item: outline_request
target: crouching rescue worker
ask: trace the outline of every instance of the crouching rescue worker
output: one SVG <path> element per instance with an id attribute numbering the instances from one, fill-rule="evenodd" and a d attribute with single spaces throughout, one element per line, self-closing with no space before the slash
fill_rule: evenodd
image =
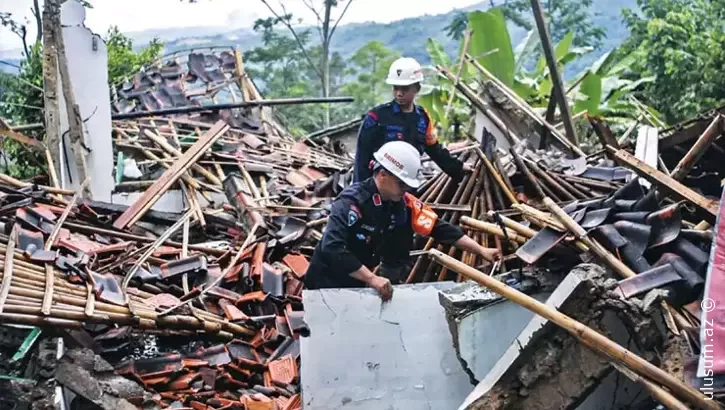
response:
<path id="1" fill-rule="evenodd" d="M 443 171 L 455 179 L 460 179 L 464 172 L 470 172 L 473 168 L 455 158 L 437 140 L 434 124 L 428 113 L 423 107 L 414 104 L 415 97 L 420 90 L 423 79 L 423 71 L 419 63 L 414 58 L 400 58 L 392 63 L 386 82 L 393 86 L 394 100 L 373 108 L 366 116 L 360 129 L 358 136 L 354 168 L 353 182 L 361 182 L 373 175 L 370 164 L 376 151 L 387 142 L 399 140 L 409 143 L 421 154 L 425 152 Z"/>
<path id="2" fill-rule="evenodd" d="M 436 213 L 406 191 L 421 185 L 417 177 L 420 167 L 420 155 L 414 147 L 404 141 L 392 141 L 382 146 L 374 155 L 373 177 L 347 187 L 333 203 L 324 235 L 316 247 L 305 278 L 305 286 L 309 289 L 332 288 L 372 287 L 377 290 L 383 300 L 391 299 L 393 290 L 391 283 L 401 283 L 407 278 L 403 276 L 412 245 L 414 233 L 435 238 L 440 243 L 451 244 L 460 249 L 479 255 L 490 262 L 499 257 L 498 249 L 484 248 L 462 232 L 460 228 L 438 219 Z M 373 274 L 373 270 L 382 261 L 380 275 Z"/>

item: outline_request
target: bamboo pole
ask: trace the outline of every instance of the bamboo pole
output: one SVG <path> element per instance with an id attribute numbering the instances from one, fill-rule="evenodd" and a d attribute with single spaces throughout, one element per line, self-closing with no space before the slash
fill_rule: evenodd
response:
<path id="1" fill-rule="evenodd" d="M 63 224 L 69 215 L 78 200 L 85 191 L 90 181 L 90 176 L 87 176 L 77 190 L 56 223 L 45 244 L 44 249 L 49 252 L 58 235 Z M 43 298 L 42 309 L 43 314 L 48 315 L 53 301 L 55 275 L 53 265 L 45 263 L 45 275 L 46 279 L 45 286 L 45 293 Z M 76 155 L 85 155 L 81 152 L 77 152 Z"/>
<path id="2" fill-rule="evenodd" d="M 723 119 L 722 115 L 718 114 L 686 154 L 681 159 L 670 175 L 673 179 L 680 181 L 688 174 L 697 162 L 705 153 L 710 146 L 723 132 Z"/>
<path id="3" fill-rule="evenodd" d="M 485 232 L 491 235 L 494 235 L 500 238 L 505 238 L 504 231 L 500 227 L 495 224 L 478 220 L 476 219 L 464 216 L 460 219 L 461 224 L 477 230 Z M 507 229 L 506 233 L 510 239 L 520 244 L 524 244 L 528 239 L 528 238 L 512 229 Z"/>
<path id="4" fill-rule="evenodd" d="M 532 161 L 528 161 L 528 165 L 537 175 L 562 194 L 564 200 L 569 200 L 573 201 L 578 199 L 574 195 L 567 190 L 547 173 L 540 168 L 537 164 Z"/>
<path id="5" fill-rule="evenodd" d="M 451 110 L 457 89 L 456 86 L 460 83 L 460 79 L 461 73 L 465 63 L 466 57 L 468 52 L 469 44 L 472 34 L 472 29 L 468 27 L 465 32 L 462 51 L 458 65 L 455 78 L 456 79 L 455 83 L 451 87 L 451 89 L 449 93 L 450 97 L 444 113 L 444 118 L 448 118 L 450 111 Z"/>
<path id="6" fill-rule="evenodd" d="M 199 329 L 209 332 L 217 333 L 221 328 L 233 334 L 238 335 L 252 336 L 255 332 L 241 326 L 227 322 L 206 312 L 196 312 L 202 314 L 202 318 L 179 316 L 164 316 L 157 314 L 147 306 L 135 306 L 135 315 L 127 308 L 120 306 L 99 302 L 98 308 L 94 314 L 117 318 L 125 318 L 129 324 L 136 324 L 139 320 L 144 321 L 152 327 L 167 327 L 182 326 L 191 329 Z M 85 320 L 92 320 L 98 316 L 87 318 L 83 311 L 86 306 L 86 300 L 81 297 L 70 296 L 63 294 L 58 294 L 54 309 L 65 306 L 72 311 L 77 311 L 84 316 L 73 316 Z M 12 286 L 9 299 L 14 299 L 18 297 L 35 299 L 34 303 L 40 305 L 43 292 L 40 288 Z"/>
<path id="7" fill-rule="evenodd" d="M 503 215 L 499 215 L 505 226 L 515 231 L 519 234 L 529 239 L 533 237 L 538 232 L 515 221 Z M 488 211 L 487 216 L 491 219 L 493 219 L 495 211 Z"/>
<path id="8" fill-rule="evenodd" d="M 576 338 L 587 341 L 589 347 L 611 360 L 622 364 L 638 374 L 663 385 L 675 394 L 697 408 L 717 410 L 722 409 L 716 402 L 707 400 L 702 393 L 687 385 L 596 331 L 549 306 L 479 271 L 436 250 L 430 250 L 429 255 L 439 263 L 473 280 L 492 291 L 524 307 L 563 328 Z"/>
<path id="9" fill-rule="evenodd" d="M 475 150 L 477 154 L 481 160 L 485 165 L 489 173 L 500 187 L 509 200 L 513 204 L 517 204 L 519 203 L 515 196 L 516 195 L 512 192 L 504 181 L 502 177 L 485 155 L 481 149 L 477 147 Z"/>
<path id="10" fill-rule="evenodd" d="M 590 249 L 601 258 L 616 272 L 625 278 L 629 278 L 637 275 L 629 267 L 613 255 L 595 240 L 588 237 L 586 231 L 557 205 L 551 198 L 545 197 L 543 201 L 545 205 L 560 222 Z"/>
<path id="11" fill-rule="evenodd" d="M 8 242 L 8 248 L 7 246 L 3 277 L 0 283 L 0 315 L 3 311 L 3 306 L 8 296 L 12 280 L 13 270 L 13 264 L 16 238 L 18 234 L 18 224 L 15 224 L 10 234 L 10 238 Z"/>
<path id="12" fill-rule="evenodd" d="M 157 135 L 148 129 L 144 129 L 144 135 L 150 139 L 169 154 L 178 158 L 182 157 L 183 153 L 171 145 L 163 138 Z M 221 187 L 222 183 L 214 174 L 199 165 L 195 163 L 190 167 L 195 171 L 202 175 L 210 182 L 216 186 Z"/>
<path id="13" fill-rule="evenodd" d="M 0 181 L 1 181 L 11 186 L 14 186 L 20 188 L 31 186 L 33 186 L 33 183 L 24 182 L 16 179 L 8 175 L 4 174 L 0 174 Z M 56 188 L 42 185 L 37 185 L 42 189 L 48 192 L 53 194 L 66 195 L 70 196 L 74 194 L 74 191 L 70 190 Z"/>

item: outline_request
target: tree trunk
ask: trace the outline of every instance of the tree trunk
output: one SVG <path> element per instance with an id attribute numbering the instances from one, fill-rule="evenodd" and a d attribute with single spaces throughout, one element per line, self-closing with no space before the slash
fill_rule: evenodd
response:
<path id="1" fill-rule="evenodd" d="M 333 0 L 325 0 L 325 13 L 323 23 L 323 38 L 321 62 L 321 69 L 323 76 L 322 80 L 323 94 L 325 98 L 329 97 L 330 83 L 330 70 L 329 65 L 330 61 L 329 54 L 329 48 L 331 39 L 330 32 L 330 24 L 331 10 L 333 6 Z M 325 129 L 330 126 L 330 108 L 328 104 L 325 104 L 324 125 Z"/>

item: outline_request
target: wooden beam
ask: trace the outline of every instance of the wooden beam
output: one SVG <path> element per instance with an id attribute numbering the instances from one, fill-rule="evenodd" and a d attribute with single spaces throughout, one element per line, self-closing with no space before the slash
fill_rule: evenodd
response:
<path id="1" fill-rule="evenodd" d="M 49 151 L 50 156 L 52 159 L 52 166 L 49 162 L 49 167 L 53 167 L 51 175 L 60 175 L 61 160 L 60 153 L 60 127 L 58 97 L 57 93 L 58 87 L 58 72 L 55 33 L 52 22 L 52 13 L 59 13 L 59 7 L 58 0 L 46 0 L 42 23 L 43 31 L 43 90 L 44 108 L 45 136 L 44 141 Z"/>
<path id="2" fill-rule="evenodd" d="M 212 145 L 217 140 L 230 128 L 224 121 L 218 121 L 213 127 L 198 139 L 196 143 L 185 152 L 152 186 L 148 188 L 140 198 L 131 206 L 115 221 L 113 226 L 117 229 L 123 229 L 133 224 L 145 214 L 160 198 Z"/>
<path id="3" fill-rule="evenodd" d="M 547 26 L 544 20 L 542 8 L 539 0 L 531 0 L 532 9 L 536 24 L 540 37 L 544 53 L 553 87 L 554 95 L 556 98 L 565 128 L 567 137 L 572 144 L 577 147 L 579 146 L 578 139 L 574 128 L 570 110 L 566 98 L 562 82 L 558 72 L 557 63 Z"/>
<path id="4" fill-rule="evenodd" d="M 614 154 L 616 160 L 634 171 L 640 176 L 654 184 L 657 188 L 671 193 L 678 198 L 690 202 L 711 215 L 713 219 L 717 216 L 719 206 L 717 201 L 705 198 L 689 188 L 680 183 L 671 177 L 637 159 L 631 154 L 623 150 L 617 150 L 611 146 L 606 148 Z"/>
<path id="5" fill-rule="evenodd" d="M 717 137 L 719 137 L 723 132 L 723 124 L 722 115 L 718 114 L 687 153 L 680 161 L 672 172 L 671 177 L 676 180 L 681 181 L 692 169 L 697 162 L 704 154 Z"/>
<path id="6" fill-rule="evenodd" d="M 620 147 L 617 140 L 614 136 L 610 128 L 603 122 L 601 118 L 593 116 L 587 114 L 586 116 L 593 128 L 599 139 L 599 140 L 603 147 L 609 145 L 619 149 Z"/>
<path id="7" fill-rule="evenodd" d="M 527 115 L 541 126 L 544 131 L 542 131 L 542 140 L 544 139 L 543 132 L 549 132 L 565 147 L 575 152 L 577 152 L 571 142 L 551 123 L 552 119 L 546 119 L 537 114 L 527 102 L 520 97 L 509 87 L 479 63 L 473 56 L 466 54 L 466 58 L 478 71 L 491 80 L 492 84 L 502 93 L 509 98 L 511 102 L 523 111 Z"/>

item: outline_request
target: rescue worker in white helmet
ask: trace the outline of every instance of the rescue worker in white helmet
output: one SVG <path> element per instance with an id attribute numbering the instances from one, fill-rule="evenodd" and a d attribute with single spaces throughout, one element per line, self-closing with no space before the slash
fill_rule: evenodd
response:
<path id="1" fill-rule="evenodd" d="M 371 163 L 373 159 L 373 155 L 384 143 L 392 141 L 404 141 L 412 145 L 420 154 L 424 152 L 446 173 L 456 180 L 460 179 L 464 172 L 471 172 L 471 167 L 455 158 L 438 142 L 434 124 L 428 112 L 422 107 L 414 103 L 416 95 L 420 91 L 423 78 L 422 66 L 414 59 L 402 57 L 393 62 L 390 68 L 386 82 L 393 86 L 394 100 L 371 109 L 363 120 L 358 136 L 354 166 L 353 182 L 363 181 L 372 175 Z"/>
<path id="2" fill-rule="evenodd" d="M 375 288 L 383 300 L 391 299 L 393 290 L 392 284 L 405 282 L 404 268 L 409 260 L 414 233 L 435 238 L 440 243 L 451 244 L 462 250 L 479 255 L 490 262 L 501 256 L 497 249 L 485 248 L 463 233 L 460 228 L 438 219 L 436 213 L 407 191 L 421 186 L 417 176 L 421 166 L 419 152 L 411 145 L 402 141 L 386 142 L 374 155 L 373 176 L 346 188 L 333 202 L 324 235 L 316 247 L 305 277 L 305 285 L 308 289 L 370 287 Z M 379 276 L 372 272 L 382 262 Z"/>

